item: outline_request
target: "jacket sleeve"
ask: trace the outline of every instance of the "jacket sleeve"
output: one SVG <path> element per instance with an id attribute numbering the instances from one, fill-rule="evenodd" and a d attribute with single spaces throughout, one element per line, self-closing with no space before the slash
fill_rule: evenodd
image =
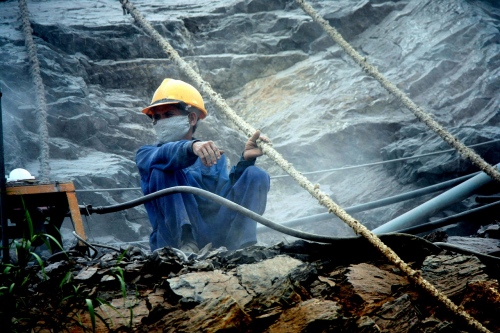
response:
<path id="1" fill-rule="evenodd" d="M 173 171 L 183 169 L 193 164 L 198 157 L 193 152 L 192 145 L 196 140 L 180 140 L 182 141 L 171 142 L 156 146 L 147 145 L 140 148 L 136 155 L 136 163 L 140 171 L 141 175 L 148 174 L 152 168 L 164 171 Z"/>
<path id="2" fill-rule="evenodd" d="M 239 161 L 236 166 L 233 166 L 230 172 L 229 177 L 230 181 L 233 186 L 236 182 L 241 176 L 247 167 L 255 165 L 256 159 L 251 159 L 253 160 L 248 161 L 243 158 L 243 154 L 242 154 Z"/>

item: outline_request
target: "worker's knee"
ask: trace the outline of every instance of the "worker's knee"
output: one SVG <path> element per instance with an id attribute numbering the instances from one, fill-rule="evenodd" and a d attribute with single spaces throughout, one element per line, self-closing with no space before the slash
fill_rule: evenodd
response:
<path id="1" fill-rule="evenodd" d="M 261 189 L 265 189 L 269 190 L 270 186 L 270 178 L 267 172 L 255 166 L 250 166 L 245 169 L 240 179 L 251 186 L 259 187 Z"/>

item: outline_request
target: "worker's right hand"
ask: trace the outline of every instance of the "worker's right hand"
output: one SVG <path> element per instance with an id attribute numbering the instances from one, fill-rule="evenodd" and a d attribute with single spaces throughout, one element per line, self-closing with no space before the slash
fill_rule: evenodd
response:
<path id="1" fill-rule="evenodd" d="M 219 160 L 224 151 L 218 148 L 216 144 L 212 141 L 195 141 L 192 147 L 193 153 L 199 157 L 204 165 L 210 167 L 215 164 L 217 164 L 217 160 Z"/>

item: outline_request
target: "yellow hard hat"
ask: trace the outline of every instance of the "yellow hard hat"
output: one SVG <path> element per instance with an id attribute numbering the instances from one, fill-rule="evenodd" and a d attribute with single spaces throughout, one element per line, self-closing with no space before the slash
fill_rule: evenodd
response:
<path id="1" fill-rule="evenodd" d="M 200 114 L 200 119 L 204 119 L 208 113 L 205 108 L 202 97 L 198 90 L 191 85 L 183 81 L 167 78 L 161 84 L 157 89 L 154 94 L 150 105 L 141 111 L 151 117 L 153 114 L 152 107 L 169 104 L 183 104 L 191 106 L 201 111 Z"/>

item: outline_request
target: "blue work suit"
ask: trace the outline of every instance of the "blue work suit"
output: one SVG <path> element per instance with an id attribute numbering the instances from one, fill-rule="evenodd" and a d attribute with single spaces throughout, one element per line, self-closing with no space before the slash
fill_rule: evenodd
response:
<path id="1" fill-rule="evenodd" d="M 269 174 L 254 165 L 255 160 L 246 162 L 243 158 L 228 172 L 225 154 L 211 167 L 204 166 L 201 160 L 193 153 L 192 146 L 195 140 L 183 140 L 162 144 L 142 146 L 135 156 L 141 179 L 140 183 L 144 195 L 175 186 L 192 186 L 214 193 L 262 215 L 265 210 L 270 183 Z M 190 224 L 194 238 L 200 248 L 211 242 L 214 247 L 224 246 L 230 250 L 237 249 L 246 244 L 256 243 L 256 222 L 230 209 L 215 203 L 208 199 L 188 193 L 178 193 L 162 196 L 144 204 L 153 230 L 150 236 L 151 250 L 167 246 L 179 248 L 181 244 L 182 226 Z"/>

